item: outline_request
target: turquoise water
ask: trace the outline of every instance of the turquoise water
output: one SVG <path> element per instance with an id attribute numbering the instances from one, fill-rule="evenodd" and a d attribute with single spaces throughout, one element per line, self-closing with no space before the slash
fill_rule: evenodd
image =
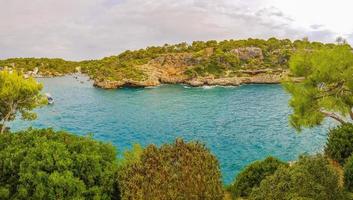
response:
<path id="1" fill-rule="evenodd" d="M 176 137 L 181 137 L 187 140 L 198 140 L 204 142 L 219 159 L 225 184 L 229 184 L 239 171 L 250 162 L 271 155 L 276 156 L 284 160 L 292 160 L 302 153 L 312 153 L 321 151 L 325 143 L 327 125 L 319 128 L 306 130 L 298 135 L 288 124 L 288 116 L 291 111 L 287 104 L 289 97 L 283 90 L 280 85 L 251 85 L 226 88 L 222 87 L 190 88 L 180 85 L 166 85 L 155 88 L 137 89 L 105 90 L 94 88 L 87 78 L 81 77 L 77 80 L 71 77 L 59 77 L 61 78 L 39 79 L 45 86 L 45 91 L 51 93 L 55 100 L 55 104 L 36 110 L 39 116 L 37 120 L 29 122 L 16 121 L 11 128 L 18 130 L 29 126 L 38 127 L 53 127 L 58 130 L 63 129 L 79 135 L 93 133 L 96 139 L 114 144 L 120 152 L 135 143 L 139 143 L 144 146 L 153 143 L 158 145 L 168 142 L 172 142 Z"/>

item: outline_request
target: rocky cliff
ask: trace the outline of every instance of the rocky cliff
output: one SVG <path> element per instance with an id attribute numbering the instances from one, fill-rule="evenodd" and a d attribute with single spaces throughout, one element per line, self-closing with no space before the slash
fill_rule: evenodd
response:
<path id="1" fill-rule="evenodd" d="M 227 86 L 237 86 L 243 84 L 273 84 L 280 83 L 283 77 L 287 75 L 287 70 L 283 69 L 269 69 L 271 68 L 243 70 L 242 69 L 234 70 L 224 70 L 224 74 L 220 76 L 216 76 L 212 74 L 208 74 L 201 76 L 191 76 L 187 74 L 187 71 L 194 68 L 203 62 L 205 58 L 210 57 L 213 53 L 212 49 L 209 48 L 205 50 L 206 57 L 198 58 L 189 53 L 179 53 L 162 55 L 149 61 L 147 64 L 134 66 L 145 73 L 146 78 L 138 81 L 128 78 L 117 81 L 118 80 L 101 80 L 95 79 L 94 85 L 101 88 L 110 89 L 125 87 L 142 87 L 157 86 L 161 84 L 186 84 L 192 86 L 214 85 Z M 246 48 L 232 49 L 230 52 L 238 57 L 240 60 L 247 61 L 251 59 L 261 61 L 264 59 L 261 49 L 253 47 L 248 47 Z"/>

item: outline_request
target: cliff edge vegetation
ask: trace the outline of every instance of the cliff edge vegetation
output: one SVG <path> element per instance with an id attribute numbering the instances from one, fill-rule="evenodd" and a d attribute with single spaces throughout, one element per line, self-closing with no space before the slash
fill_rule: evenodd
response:
<path id="1" fill-rule="evenodd" d="M 310 51 L 325 48 L 332 48 L 336 44 L 326 44 L 318 42 L 311 42 L 306 39 L 293 41 L 286 39 L 281 39 L 271 38 L 267 40 L 250 38 L 246 40 L 231 40 L 217 41 L 213 40 L 205 42 L 201 41 L 195 41 L 190 44 L 184 43 L 172 45 L 166 44 L 158 47 L 154 46 L 132 51 L 128 50 L 118 55 L 103 58 L 99 60 L 71 61 L 66 61 L 62 59 L 36 58 L 13 58 L 4 60 L 0 60 L 0 67 L 14 68 L 18 71 L 22 71 L 29 76 L 58 76 L 70 73 L 81 72 L 90 76 L 94 81 L 95 86 L 108 89 L 124 87 L 137 87 L 156 86 L 165 83 L 176 84 L 174 83 L 187 84 L 192 86 L 213 85 L 237 85 L 249 83 L 279 83 L 284 76 L 288 75 L 288 62 L 292 54 L 299 50 L 305 50 Z"/>

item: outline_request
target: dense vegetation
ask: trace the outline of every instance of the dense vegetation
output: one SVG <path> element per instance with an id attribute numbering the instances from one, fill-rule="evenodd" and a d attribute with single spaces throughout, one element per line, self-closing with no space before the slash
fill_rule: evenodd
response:
<path id="1" fill-rule="evenodd" d="M 277 159 L 272 157 L 269 157 L 264 160 L 260 161 L 256 161 L 251 164 L 244 169 L 243 171 L 238 174 L 235 180 L 234 184 L 231 185 L 230 190 L 231 191 L 233 196 L 236 197 L 248 197 L 251 193 L 253 188 L 258 187 L 263 179 L 267 178 L 266 177 L 275 173 L 278 168 L 286 166 L 287 164 Z"/>
<path id="2" fill-rule="evenodd" d="M 137 199 L 171 199 L 222 200 L 224 195 L 222 187 L 221 176 L 219 166 L 216 157 L 209 153 L 205 146 L 199 143 L 187 143 L 182 140 L 176 140 L 174 144 L 167 144 L 163 145 L 159 148 L 153 145 L 149 146 L 141 152 L 131 155 L 140 155 L 140 158 L 132 160 L 123 167 L 120 174 L 119 179 L 121 186 L 122 200 Z"/>
<path id="3" fill-rule="evenodd" d="M 81 137 L 72 135 L 62 131 L 56 132 L 51 129 L 29 130 L 13 133 L 7 132 L 0 135 L 0 199 L 126 199 L 134 199 L 139 200 L 148 199 L 223 199 L 224 195 L 218 161 L 202 144 L 194 142 L 189 143 L 179 140 L 170 145 L 166 144 L 159 148 L 152 145 L 144 149 L 138 145 L 134 146 L 133 150 L 125 152 L 123 159 L 118 159 L 116 151 L 112 145 L 99 142 L 94 140 L 90 137 Z"/>
<path id="4" fill-rule="evenodd" d="M 353 118 L 353 67 L 353 54 L 349 45 L 339 45 L 332 48 L 325 48 L 314 51 L 306 51 L 308 50 L 299 51 L 292 56 L 290 62 L 290 69 L 293 75 L 303 77 L 303 80 L 299 83 L 294 80 L 289 80 L 284 86 L 292 96 L 290 101 L 290 105 L 293 109 L 293 113 L 290 118 L 290 122 L 295 128 L 299 130 L 304 127 L 313 127 L 322 123 L 326 116 L 340 123 L 350 123 Z"/>
<path id="5" fill-rule="evenodd" d="M 201 41 L 196 41 L 191 44 L 183 43 L 172 45 L 167 44 L 158 47 L 154 46 L 143 49 L 132 51 L 126 51 L 118 55 L 108 57 L 98 60 L 91 60 L 76 62 L 59 59 L 37 58 L 15 58 L 4 60 L 0 60 L 0 66 L 5 66 L 12 67 L 25 72 L 32 71 L 37 67 L 42 75 L 57 75 L 75 72 L 76 69 L 81 69 L 81 71 L 90 75 L 93 79 L 104 80 L 116 80 L 129 79 L 138 81 L 146 79 L 149 76 L 143 66 L 154 59 L 160 58 L 164 58 L 169 55 L 184 55 L 172 62 L 181 62 L 181 65 L 186 65 L 187 69 L 183 73 L 191 78 L 196 77 L 205 77 L 209 76 L 216 77 L 226 77 L 230 76 L 241 75 L 239 70 L 273 68 L 274 69 L 287 69 L 289 60 L 292 54 L 300 49 L 313 50 L 324 48 L 331 48 L 336 45 L 316 42 L 310 42 L 306 40 L 297 40 L 293 42 L 287 39 L 280 40 L 275 38 L 271 38 L 267 40 L 249 38 L 246 40 L 231 40 L 217 41 L 213 40 L 205 42 Z M 165 59 L 159 59 L 162 66 L 165 64 Z"/>
<path id="6" fill-rule="evenodd" d="M 334 128 L 329 131 L 327 144 L 325 150 L 325 152 L 329 157 L 338 162 L 342 165 L 344 165 L 345 161 L 352 155 L 353 151 L 353 125 L 351 124 L 344 124 L 340 126 L 335 128 Z"/>
<path id="7" fill-rule="evenodd" d="M 40 92 L 43 86 L 32 78 L 26 79 L 20 74 L 15 71 L 11 73 L 5 70 L 6 71 L 0 71 L 0 135 L 6 130 L 6 126 L 8 122 L 14 120 L 17 115 L 21 115 L 22 119 L 29 120 L 35 119 L 36 115 L 32 110 L 38 106 L 42 105 L 46 103 L 46 99 L 42 96 Z"/>
<path id="8" fill-rule="evenodd" d="M 177 140 L 171 144 L 166 144 L 159 147 L 153 145 L 143 148 L 136 144 L 131 151 L 125 152 L 123 158 L 118 158 L 115 149 L 112 145 L 99 142 L 94 140 L 90 137 L 75 136 L 61 131 L 57 132 L 50 129 L 37 130 L 31 129 L 14 133 L 7 132 L 0 135 L 0 199 L 135 199 L 139 200 L 146 199 L 223 199 L 224 195 L 219 167 L 217 160 L 204 145 L 196 142 L 187 143 L 182 140 Z M 322 155 L 308 156 L 304 155 L 291 165 L 284 163 L 273 157 L 269 157 L 264 160 L 252 163 L 239 174 L 230 188 L 234 195 L 234 199 L 240 197 L 247 199 L 281 200 L 292 199 L 316 199 L 329 200 L 350 199 L 347 193 L 353 191 L 353 157 L 349 157 L 344 167 L 344 188 L 342 184 L 342 178 L 337 167 L 330 162 L 328 158 Z"/>
<path id="9" fill-rule="evenodd" d="M 254 189 L 251 194 L 249 199 L 260 200 L 264 199 L 269 200 L 305 199 L 335 200 L 344 199 L 343 191 L 339 183 L 339 177 L 337 171 L 331 166 L 326 158 L 320 155 L 315 156 L 301 156 L 298 161 L 290 167 L 283 167 L 279 169 L 272 175 L 265 178 L 261 183 L 259 187 Z"/>
<path id="10" fill-rule="evenodd" d="M 0 65 L 1 67 L 5 67 L 5 66 L 17 69 L 19 71 L 26 72 L 30 71 L 34 71 L 35 68 L 38 68 L 42 74 L 42 75 L 46 76 L 51 75 L 58 75 L 62 74 L 71 73 L 75 71 L 75 67 L 79 65 L 78 64 L 77 62 L 70 61 L 66 61 L 62 59 L 57 58 L 53 59 L 45 58 L 12 58 L 4 60 L 0 60 Z"/>
<path id="11" fill-rule="evenodd" d="M 0 199 L 119 199 L 119 189 L 116 180 L 117 165 L 116 158 L 116 150 L 112 145 L 100 143 L 88 137 L 79 137 L 63 132 L 55 132 L 50 129 L 45 129 L 41 130 L 33 130 L 23 131 L 16 133 L 5 133 L 0 135 Z"/>
<path id="12" fill-rule="evenodd" d="M 353 192 L 353 156 L 350 156 L 347 160 L 346 164 L 344 166 L 344 179 L 345 187 L 348 191 Z"/>

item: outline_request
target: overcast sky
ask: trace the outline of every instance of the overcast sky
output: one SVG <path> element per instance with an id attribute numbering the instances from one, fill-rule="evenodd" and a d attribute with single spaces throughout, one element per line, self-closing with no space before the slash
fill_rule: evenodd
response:
<path id="1" fill-rule="evenodd" d="M 0 0 L 0 58 L 19 57 L 59 57 L 71 60 L 93 59 L 116 54 L 128 49 L 137 49 L 152 45 L 161 45 L 167 43 L 189 42 L 196 40 L 258 38 L 265 38 L 274 37 L 296 39 L 300 39 L 306 36 L 311 40 L 326 42 L 333 42 L 337 36 L 342 36 L 348 39 L 348 42 L 353 43 L 353 5 L 352 0 L 177 0 L 173 1 L 169 0 Z"/>

